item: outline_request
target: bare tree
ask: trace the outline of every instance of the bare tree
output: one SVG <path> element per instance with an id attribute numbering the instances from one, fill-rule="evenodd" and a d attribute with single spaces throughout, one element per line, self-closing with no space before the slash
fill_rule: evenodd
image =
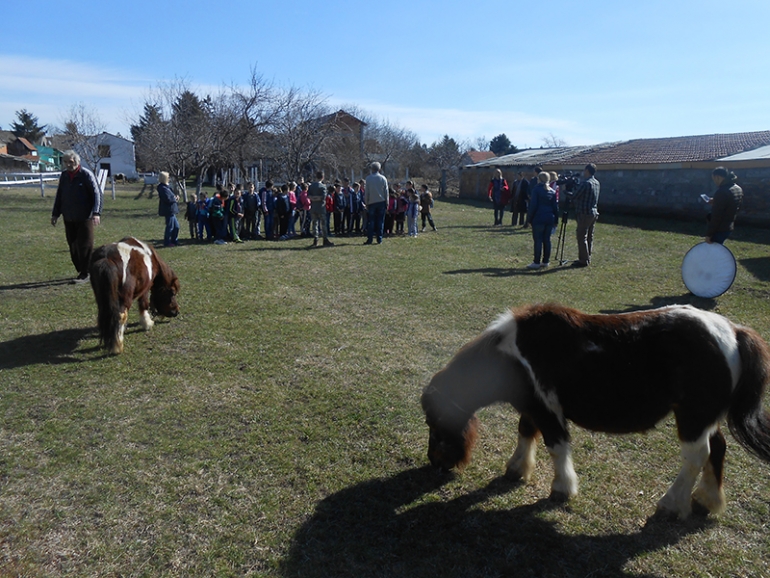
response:
<path id="1" fill-rule="evenodd" d="M 152 167 L 167 170 L 177 183 L 187 201 L 186 180 L 188 176 L 201 174 L 210 164 L 215 154 L 215 135 L 212 129 L 212 112 L 215 107 L 213 100 L 209 97 L 201 98 L 191 91 L 183 78 L 160 84 L 151 91 L 148 100 L 154 112 L 150 120 L 142 126 L 135 144 L 141 157 Z"/>
<path id="2" fill-rule="evenodd" d="M 457 141 L 445 134 L 441 140 L 433 143 L 428 149 L 429 166 L 434 170 L 434 177 L 440 178 L 441 182 L 441 187 L 439 192 L 439 196 L 445 195 L 450 184 L 456 184 L 459 177 L 459 168 L 463 154 L 470 149 L 469 143 L 461 141 Z"/>
<path id="3" fill-rule="evenodd" d="M 256 69 L 252 67 L 249 85 L 245 88 L 233 86 L 220 98 L 215 117 L 217 127 L 222 134 L 221 140 L 224 151 L 228 151 L 227 159 L 233 166 L 238 166 L 243 174 L 247 174 L 247 164 L 255 162 L 261 150 L 268 147 L 268 131 L 282 109 L 283 104 L 276 90 L 257 73 Z"/>
<path id="4" fill-rule="evenodd" d="M 78 152 L 86 166 L 96 173 L 99 168 L 101 160 L 109 155 L 103 143 L 103 136 L 106 126 L 100 117 L 96 109 L 80 102 L 71 106 L 63 121 L 65 141 L 67 145 Z"/>
<path id="5" fill-rule="evenodd" d="M 551 132 L 547 137 L 543 137 L 542 141 L 544 146 L 547 148 L 556 148 L 568 146 L 566 141 L 562 138 L 555 135 Z"/>
<path id="6" fill-rule="evenodd" d="M 490 151 L 490 140 L 486 136 L 482 136 L 475 139 L 472 145 L 472 148 L 479 151 Z"/>
<path id="7" fill-rule="evenodd" d="M 337 129 L 328 117 L 330 113 L 325 97 L 319 92 L 312 90 L 307 91 L 293 87 L 280 93 L 278 109 L 270 125 L 273 137 L 270 141 L 271 147 L 271 155 L 278 163 L 284 176 L 288 178 L 296 178 L 323 162 L 322 148 L 325 142 Z"/>
<path id="8" fill-rule="evenodd" d="M 367 150 L 368 160 L 376 160 L 380 162 L 384 170 L 389 162 L 399 163 L 406 159 L 409 152 L 418 141 L 417 136 L 410 131 L 388 121 L 375 123 L 367 132 L 367 143 L 372 147 Z"/>

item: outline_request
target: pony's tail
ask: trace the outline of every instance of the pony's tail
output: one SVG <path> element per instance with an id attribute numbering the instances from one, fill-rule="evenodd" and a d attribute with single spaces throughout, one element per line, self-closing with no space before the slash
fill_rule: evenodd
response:
<path id="1" fill-rule="evenodd" d="M 120 311 L 120 303 L 118 291 L 119 287 L 119 278 L 115 268 L 107 258 L 92 260 L 90 267 L 90 280 L 97 304 L 98 311 L 97 320 L 97 326 L 101 343 L 111 351 L 115 351 L 119 345 Z"/>
<path id="2" fill-rule="evenodd" d="M 766 384 L 770 378 L 770 351 L 767 345 L 757 333 L 747 328 L 737 326 L 736 334 L 741 362 L 741 375 L 732 397 L 727 419 L 729 428 L 732 434 L 744 448 L 766 462 L 770 462 L 770 413 L 764 409 L 762 402 Z"/>

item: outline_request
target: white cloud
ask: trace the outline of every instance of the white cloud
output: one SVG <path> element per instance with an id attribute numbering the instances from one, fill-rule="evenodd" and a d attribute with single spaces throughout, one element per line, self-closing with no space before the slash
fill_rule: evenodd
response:
<path id="1" fill-rule="evenodd" d="M 42 124 L 60 125 L 69 108 L 75 103 L 82 102 L 96 109 L 110 131 L 127 134 L 126 112 L 132 110 L 134 102 L 140 102 L 150 82 L 129 72 L 64 60 L 46 59 L 0 54 L 0 86 L 4 87 L 0 95 L 0 123 L 6 128 L 16 119 L 15 112 L 23 108 L 37 115 Z"/>

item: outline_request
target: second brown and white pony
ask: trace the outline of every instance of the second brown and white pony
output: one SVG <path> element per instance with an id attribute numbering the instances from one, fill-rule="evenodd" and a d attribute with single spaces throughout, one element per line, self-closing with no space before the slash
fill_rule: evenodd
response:
<path id="1" fill-rule="evenodd" d="M 133 237 L 127 237 L 118 242 L 102 246 L 94 251 L 90 265 L 90 280 L 98 308 L 97 324 L 101 342 L 113 354 L 122 353 L 129 310 L 134 300 L 138 301 L 141 326 L 148 331 L 154 324 L 150 313 L 167 317 L 176 317 L 179 311 L 176 299 L 180 286 L 178 278 L 170 267 L 162 261 L 153 248 Z"/>
<path id="2" fill-rule="evenodd" d="M 554 463 L 553 494 L 569 498 L 578 492 L 578 479 L 572 464 L 567 421 L 593 431 L 623 433 L 648 431 L 673 411 L 681 445 L 682 467 L 673 484 L 658 503 L 658 509 L 685 518 L 690 514 L 693 501 L 714 514 L 724 510 L 723 468 L 726 445 L 719 423 L 726 417 L 731 432 L 744 448 L 770 463 L 770 416 L 761 403 L 770 372 L 770 351 L 758 333 L 732 323 L 724 317 L 687 306 L 674 306 L 648 311 L 611 315 L 589 315 L 557 305 L 534 305 L 510 311 L 489 326 L 478 338 L 464 346 L 424 390 L 421 402 L 430 431 L 428 455 L 432 465 L 447 469 L 467 465 L 477 434 L 476 410 L 497 402 L 509 402 L 520 414 L 518 444 L 507 466 L 507 477 L 528 480 L 534 469 L 537 438 L 541 435 Z M 696 478 L 702 473 L 701 479 L 693 494 Z"/>

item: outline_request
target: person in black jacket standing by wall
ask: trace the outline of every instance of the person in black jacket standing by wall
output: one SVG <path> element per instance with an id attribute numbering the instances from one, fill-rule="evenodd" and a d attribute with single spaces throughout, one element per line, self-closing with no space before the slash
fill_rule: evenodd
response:
<path id="1" fill-rule="evenodd" d="M 74 150 L 68 150 L 63 153 L 62 162 L 65 169 L 62 173 L 59 182 L 52 212 L 51 223 L 55 227 L 59 217 L 63 215 L 66 239 L 69 246 L 71 260 L 78 273 L 73 283 L 83 283 L 88 281 L 89 275 L 88 271 L 94 244 L 94 226 L 99 226 L 103 203 L 102 192 L 92 172 L 81 166 L 80 157 Z"/>
<path id="2" fill-rule="evenodd" d="M 742 202 L 743 194 L 741 187 L 736 184 L 737 178 L 735 174 L 723 167 L 718 167 L 712 171 L 712 179 L 718 188 L 714 195 L 708 202 L 712 207 L 712 211 L 709 217 L 709 223 L 705 239 L 707 243 L 724 243 L 733 231 L 735 219 Z"/>

